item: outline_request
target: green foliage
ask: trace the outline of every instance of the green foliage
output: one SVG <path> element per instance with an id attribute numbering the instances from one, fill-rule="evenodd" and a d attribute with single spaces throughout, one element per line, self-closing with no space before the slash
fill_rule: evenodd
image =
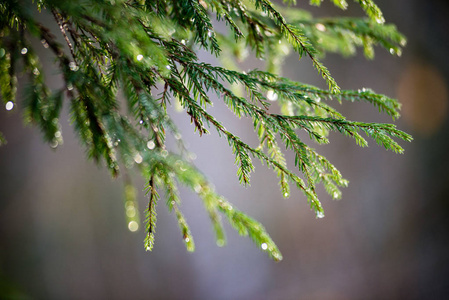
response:
<path id="1" fill-rule="evenodd" d="M 152 250 L 155 238 L 157 205 L 161 198 L 175 215 L 188 251 L 193 251 L 195 247 L 188 224 L 180 209 L 179 185 L 183 185 L 195 192 L 202 201 L 212 223 L 218 245 L 223 246 L 226 240 L 221 218 L 225 218 L 240 235 L 248 236 L 275 260 L 280 260 L 282 255 L 262 225 L 242 212 L 216 193 L 209 182 L 193 164 L 176 127 L 167 113 L 167 107 L 176 101 L 187 114 L 199 135 L 208 134 L 211 128 L 227 140 L 234 155 L 240 183 L 247 185 L 254 170 L 253 159 L 258 159 L 277 174 L 282 195 L 289 198 L 291 183 L 303 192 L 316 216 L 323 217 L 324 211 L 316 193 L 316 185 L 321 183 L 332 198 L 341 199 L 341 189 L 349 183 L 330 162 L 299 137 L 298 132 L 306 132 L 311 140 L 319 144 L 328 143 L 328 132 L 334 131 L 353 138 L 358 145 L 365 147 L 368 143 L 362 133 L 387 149 L 400 153 L 404 151 L 394 138 L 411 142 L 411 137 L 391 124 L 368 123 L 348 120 L 328 104 L 328 100 L 369 102 L 394 119 L 400 116 L 398 101 L 365 89 L 354 91 L 342 90 L 320 60 L 329 51 L 351 56 L 361 47 L 367 58 L 374 58 L 373 46 L 380 46 L 399 56 L 406 39 L 391 25 L 385 24 L 381 11 L 372 1 L 356 0 L 369 18 L 315 18 L 308 12 L 295 6 L 295 1 L 286 1 L 288 6 L 274 4 L 267 0 L 245 0 L 227 1 L 207 0 L 171 1 L 75 0 L 71 1 L 43 0 L 28 2 L 9 0 L 0 2 L 0 94 L 4 103 L 11 108 L 16 103 L 17 73 L 28 74 L 27 87 L 22 106 L 26 122 L 40 126 L 45 141 L 54 147 L 63 142 L 58 119 L 64 102 L 68 102 L 73 126 L 89 157 L 106 166 L 114 177 L 122 172 L 125 179 L 125 208 L 130 226 L 138 223 L 136 192 L 124 170 L 136 166 L 148 182 L 146 190 L 149 199 L 146 211 L 146 250 Z M 253 148 L 234 133 L 227 130 L 208 110 L 212 94 L 225 103 L 238 118 L 251 118 L 260 144 Z M 328 85 L 327 90 L 292 81 L 279 75 L 281 63 L 291 50 L 310 61 Z M 32 38 L 38 38 L 53 56 L 64 81 L 63 87 L 49 89 Z M 267 60 L 266 70 L 238 71 L 238 63 L 246 57 L 249 48 L 257 57 Z M 39 13 L 51 15 L 63 39 L 57 39 L 54 32 L 39 22 L 35 16 Z M 201 61 L 195 52 L 200 49 L 220 57 L 225 67 L 215 66 Z M 288 168 L 283 149 L 294 151 L 296 171 Z M 166 149 L 166 135 L 173 135 L 179 146 L 175 149 Z M 281 113 L 272 113 L 270 100 L 277 100 Z M 332 0 L 338 8 L 347 9 L 347 1 Z M 226 25 L 227 32 L 215 29 L 222 24 Z M 311 0 L 310 5 L 320 5 L 322 1 Z M 236 87 L 243 87 L 244 95 L 236 91 Z M 7 141 L 0 135 L 0 145 Z"/>

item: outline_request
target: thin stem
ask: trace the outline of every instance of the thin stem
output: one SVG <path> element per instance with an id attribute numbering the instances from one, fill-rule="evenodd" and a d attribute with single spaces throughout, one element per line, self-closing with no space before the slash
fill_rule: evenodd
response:
<path id="1" fill-rule="evenodd" d="M 69 48 L 73 58 L 76 63 L 76 58 L 73 46 L 69 38 L 66 33 L 65 29 L 66 25 L 63 21 L 61 14 L 60 14 L 54 9 L 51 10 L 51 11 L 55 19 L 59 26 L 61 32 Z"/>

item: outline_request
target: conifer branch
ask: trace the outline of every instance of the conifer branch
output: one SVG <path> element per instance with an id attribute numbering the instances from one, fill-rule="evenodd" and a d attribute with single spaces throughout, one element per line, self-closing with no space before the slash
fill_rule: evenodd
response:
<path id="1" fill-rule="evenodd" d="M 340 89 L 328 70 L 315 56 L 316 50 L 302 34 L 299 29 L 294 27 L 290 24 L 288 24 L 284 18 L 272 5 L 269 0 L 255 0 L 256 8 L 261 8 L 265 12 L 272 16 L 276 23 L 281 26 L 281 30 L 292 45 L 294 49 L 298 52 L 301 58 L 305 53 L 312 60 L 313 64 L 326 81 L 328 84 L 330 91 L 334 93 L 338 93 Z"/>
<path id="2" fill-rule="evenodd" d="M 349 185 L 337 168 L 299 136 L 300 131 L 307 133 L 311 141 L 321 144 L 329 143 L 328 135 L 332 131 L 353 138 L 359 146 L 368 146 L 363 133 L 380 145 L 397 153 L 404 152 L 397 140 L 412 141 L 411 136 L 388 124 L 346 120 L 344 116 L 331 106 L 331 100 L 367 102 L 393 118 L 399 117 L 400 104 L 395 100 L 367 89 L 342 91 L 320 60 L 327 52 L 337 52 L 346 55 L 354 54 L 357 47 L 363 47 L 367 58 L 373 58 L 373 46 L 378 45 L 399 56 L 406 40 L 393 25 L 385 25 L 381 10 L 370 0 L 356 0 L 369 18 L 315 18 L 307 12 L 294 7 L 295 1 L 285 1 L 290 7 L 276 6 L 268 0 L 253 0 L 125 1 L 106 2 L 95 0 L 77 0 L 71 1 L 41 0 L 27 7 L 15 0 L 0 2 L 0 96 L 8 110 L 16 104 L 17 72 L 29 75 L 23 107 L 25 119 L 39 127 L 45 140 L 54 148 L 63 143 L 59 120 L 64 101 L 68 101 L 72 124 L 89 157 L 98 163 L 104 163 L 114 177 L 119 175 L 119 166 L 138 169 L 147 181 L 148 206 L 146 212 L 145 248 L 150 251 L 154 247 L 157 203 L 162 197 L 169 211 L 174 213 L 188 252 L 195 248 L 191 231 L 182 212 L 178 185 L 185 185 L 199 196 L 211 221 L 218 246 L 224 246 L 226 239 L 221 219 L 225 218 L 240 235 L 247 236 L 262 250 L 275 260 L 283 259 L 279 250 L 262 225 L 242 212 L 215 192 L 205 177 L 192 163 L 177 127 L 168 113 L 168 107 L 176 101 L 180 104 L 200 136 L 214 130 L 227 141 L 235 157 L 240 184 L 249 185 L 251 174 L 254 170 L 253 159 L 257 159 L 277 174 L 282 195 L 289 198 L 291 182 L 303 193 L 318 218 L 324 217 L 324 211 L 316 192 L 317 185 L 321 184 L 333 199 L 341 199 L 341 188 Z M 328 89 L 322 89 L 303 83 L 295 82 L 275 74 L 291 48 L 309 59 L 328 84 Z M 228 131 L 210 111 L 214 94 L 239 118 L 251 118 L 258 141 L 257 147 L 251 146 L 235 133 Z M 241 60 L 247 47 L 252 49 L 257 57 L 267 60 L 267 71 L 255 70 L 244 72 L 203 62 L 196 52 L 200 48 L 216 56 L 223 52 Z M 52 90 L 47 85 L 40 59 L 30 36 L 38 37 L 55 59 L 64 83 L 62 88 Z M 33 17 L 32 9 L 39 11 L 47 9 L 52 13 L 63 39 L 61 44 L 49 27 L 44 26 Z M 135 194 L 130 182 L 125 178 L 125 206 L 135 202 Z M 296 171 L 289 169 L 284 151 L 294 151 Z M 338 7 L 345 10 L 349 4 L 344 0 L 331 0 Z M 273 113 L 270 100 L 278 100 L 280 112 Z M 176 141 L 176 147 L 166 146 L 166 140 L 172 135 Z M 229 35 L 217 29 L 221 24 L 229 28 Z M 320 5 L 321 0 L 310 0 L 311 5 Z M 0 146 L 7 142 L 0 132 Z M 243 87 L 243 94 L 236 91 L 235 86 Z"/>
<path id="3" fill-rule="evenodd" d="M 61 32 L 69 48 L 73 58 L 75 61 L 76 63 L 76 58 L 72 44 L 68 37 L 66 33 L 66 25 L 61 15 L 53 9 L 51 11 L 55 19 L 59 26 Z"/>
<path id="4" fill-rule="evenodd" d="M 154 236 L 156 224 L 156 203 L 159 196 L 156 190 L 154 174 L 150 178 L 148 185 L 147 194 L 149 194 L 149 200 L 147 212 L 147 236 L 145 242 L 146 250 L 151 251 L 153 247 L 154 243 Z"/>

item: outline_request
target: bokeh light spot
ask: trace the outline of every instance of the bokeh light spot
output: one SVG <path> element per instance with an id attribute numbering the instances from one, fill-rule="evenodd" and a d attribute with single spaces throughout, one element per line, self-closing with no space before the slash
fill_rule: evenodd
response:
<path id="1" fill-rule="evenodd" d="M 446 84 L 442 76 L 435 66 L 428 64 L 414 62 L 406 68 L 399 83 L 398 90 L 398 98 L 403 105 L 401 113 L 405 121 L 411 125 L 416 132 L 423 135 L 431 135 L 439 129 L 448 115 L 448 92 Z"/>

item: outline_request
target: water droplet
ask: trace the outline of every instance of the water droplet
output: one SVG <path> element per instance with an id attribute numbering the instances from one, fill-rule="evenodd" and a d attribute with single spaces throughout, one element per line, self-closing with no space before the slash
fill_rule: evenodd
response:
<path id="1" fill-rule="evenodd" d="M 154 141 L 150 140 L 152 141 L 148 141 L 147 143 L 147 147 L 151 150 L 155 148 L 155 144 Z"/>
<path id="2" fill-rule="evenodd" d="M 48 48 L 49 46 L 45 39 L 42 39 L 41 42 L 44 48 Z"/>
<path id="3" fill-rule="evenodd" d="M 284 195 L 285 198 L 289 197 L 289 193 L 287 192 L 285 192 Z"/>
<path id="4" fill-rule="evenodd" d="M 333 198 L 336 199 L 340 198 L 339 197 L 339 194 L 336 190 L 333 194 Z"/>
<path id="5" fill-rule="evenodd" d="M 221 247 L 225 245 L 225 241 L 222 239 L 218 239 L 216 242 L 217 246 Z"/>
<path id="6" fill-rule="evenodd" d="M 75 62 L 70 62 L 69 65 L 70 70 L 73 71 L 77 71 L 79 68 Z"/>
<path id="7" fill-rule="evenodd" d="M 177 161 L 176 163 L 178 166 L 181 172 L 183 172 L 187 170 L 187 169 L 182 161 Z"/>
<path id="8" fill-rule="evenodd" d="M 60 138 L 62 136 L 61 131 L 56 131 L 55 133 L 55 137 L 58 138 Z"/>
<path id="9" fill-rule="evenodd" d="M 137 222 L 135 221 L 130 221 L 128 224 L 128 229 L 132 232 L 134 232 L 138 230 L 139 226 Z"/>
<path id="10" fill-rule="evenodd" d="M 171 68 L 169 64 L 168 66 L 167 64 L 166 69 L 170 70 Z"/>
<path id="11" fill-rule="evenodd" d="M 129 218 L 133 218 L 136 214 L 136 210 L 134 206 L 128 206 L 126 209 L 126 214 Z"/>
<path id="12" fill-rule="evenodd" d="M 28 49 L 24 47 L 24 48 L 21 49 L 21 54 L 24 55 L 28 52 Z"/>
<path id="13" fill-rule="evenodd" d="M 138 164 L 142 163 L 143 159 L 142 157 L 138 152 L 134 157 L 134 161 Z"/>
<path id="14" fill-rule="evenodd" d="M 136 58 L 139 62 L 140 61 L 143 59 L 143 55 L 139 54 L 136 56 Z"/>
<path id="15" fill-rule="evenodd" d="M 267 99 L 271 101 L 276 101 L 278 98 L 277 92 L 276 94 L 273 90 L 269 90 L 267 93 Z"/>
<path id="16" fill-rule="evenodd" d="M 208 30 L 208 34 L 207 32 L 208 37 L 212 37 L 213 33 L 213 31 L 212 30 Z"/>
<path id="17" fill-rule="evenodd" d="M 41 73 L 40 72 L 38 68 L 34 68 L 33 73 L 36 77 L 37 76 Z"/>
<path id="18" fill-rule="evenodd" d="M 282 260 L 282 256 L 278 253 L 274 253 L 273 256 L 276 261 L 281 261 Z"/>
<path id="19" fill-rule="evenodd" d="M 391 54 L 395 54 L 395 50 L 392 48 L 390 48 L 389 51 Z"/>
<path id="20" fill-rule="evenodd" d="M 277 42 L 280 44 L 283 42 L 280 40 Z"/>
<path id="21" fill-rule="evenodd" d="M 194 189 L 196 193 L 200 193 L 202 189 L 201 185 L 199 184 L 198 184 L 194 186 Z"/>
<path id="22" fill-rule="evenodd" d="M 315 26 L 317 30 L 321 31 L 322 32 L 326 31 L 326 29 L 325 25 L 321 24 L 322 23 L 317 23 Z"/>
<path id="23" fill-rule="evenodd" d="M 270 37 L 274 35 L 271 31 L 267 30 L 264 31 L 264 32 L 266 36 L 270 36 Z"/>
<path id="24" fill-rule="evenodd" d="M 72 89 L 73 91 L 73 85 L 70 83 L 68 83 L 67 86 L 67 90 L 71 91 Z"/>
<path id="25" fill-rule="evenodd" d="M 162 150 L 161 152 L 161 156 L 165 158 L 166 157 L 168 156 L 168 151 L 166 150 Z"/>
<path id="26" fill-rule="evenodd" d="M 268 246 L 267 243 L 263 243 L 262 242 L 261 247 L 263 250 L 267 250 Z"/>
<path id="27" fill-rule="evenodd" d="M 11 101 L 8 101 L 5 106 L 6 110 L 7 110 L 9 111 L 13 109 L 14 105 L 15 104 Z"/>
<path id="28" fill-rule="evenodd" d="M 191 160 L 195 160 L 197 157 L 198 156 L 194 153 L 190 153 L 189 156 L 189 157 Z"/>
<path id="29" fill-rule="evenodd" d="M 324 218 L 324 213 L 320 211 L 317 211 L 316 216 L 318 218 Z"/>
<path id="30" fill-rule="evenodd" d="M 151 247 L 149 246 L 147 246 L 146 250 L 149 251 L 151 250 Z"/>
<path id="31" fill-rule="evenodd" d="M 233 209 L 232 205 L 228 205 L 227 209 L 230 211 Z"/>
<path id="32" fill-rule="evenodd" d="M 58 141 L 55 139 L 50 142 L 50 147 L 54 149 L 57 148 L 58 144 Z"/>
<path id="33" fill-rule="evenodd" d="M 184 240 L 187 244 L 190 240 L 189 237 L 185 237 Z"/>
<path id="34" fill-rule="evenodd" d="M 186 40 L 182 39 L 181 42 L 184 46 L 186 44 Z"/>
<path id="35" fill-rule="evenodd" d="M 180 133 L 176 133 L 174 136 L 174 137 L 176 140 L 180 140 L 182 136 Z"/>
<path id="36" fill-rule="evenodd" d="M 171 36 L 176 32 L 175 29 L 171 28 L 173 29 L 169 29 L 168 34 Z"/>
<path id="37" fill-rule="evenodd" d="M 139 124 L 143 124 L 143 122 L 145 121 L 141 120 L 140 119 Z"/>

